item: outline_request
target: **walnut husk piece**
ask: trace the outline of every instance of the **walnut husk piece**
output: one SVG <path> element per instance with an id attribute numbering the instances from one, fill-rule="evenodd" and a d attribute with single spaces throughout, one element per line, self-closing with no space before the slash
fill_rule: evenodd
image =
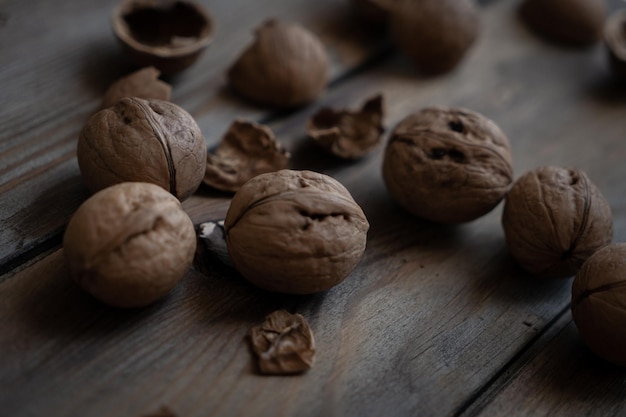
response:
<path id="1" fill-rule="evenodd" d="M 328 81 L 329 71 L 329 61 L 324 47 L 315 35 L 298 24 L 287 23 L 272 18 L 256 30 L 256 40 L 242 54 L 228 72 L 228 83 L 242 96 L 257 103 L 283 108 L 299 106 L 313 101 L 324 89 Z"/>
<path id="2" fill-rule="evenodd" d="M 576 276 L 572 288 L 572 315 L 581 337 L 585 343 L 591 350 L 604 359 L 620 366 L 626 367 L 626 315 L 626 244 L 620 243 L 606 246 L 596 252 L 587 259 Z"/>
<path id="3" fill-rule="evenodd" d="M 196 246 L 195 230 L 192 221 L 183 210 L 179 201 L 168 192 L 153 184 L 132 182 L 114 185 L 95 194 L 82 204 L 70 220 L 64 235 L 63 246 L 70 274 L 80 287 L 104 303 L 119 307 L 141 307 L 152 303 L 166 295 L 187 272 L 192 262 Z"/>
<path id="4" fill-rule="evenodd" d="M 512 255 L 521 266 L 533 274 L 542 277 L 562 278 L 574 275 L 586 259 L 597 250 L 611 242 L 613 234 L 613 226 L 611 210 L 609 204 L 585 173 L 577 169 L 570 169 L 558 167 L 542 167 L 526 173 L 516 181 L 506 198 L 502 218 L 507 247 Z"/>
<path id="5" fill-rule="evenodd" d="M 314 338 L 309 325 L 301 314 L 292 314 L 284 310 L 279 310 L 268 315 L 262 324 L 251 328 L 249 335 L 253 350 L 258 358 L 259 371 L 264 374 L 291 374 L 304 372 L 313 366 L 315 354 L 315 347 Z"/>
<path id="6" fill-rule="evenodd" d="M 417 216 L 437 223 L 459 223 L 473 220 L 491 211 L 503 198 L 513 181 L 512 158 L 508 139 L 495 123 L 480 114 L 466 109 L 441 107 L 432 107 L 421 110 L 406 117 L 394 130 L 386 147 L 383 164 L 383 177 L 389 193 L 405 209 Z"/>
<path id="7" fill-rule="evenodd" d="M 382 123 L 384 113 L 382 95 L 378 94 L 365 102 L 360 111 L 338 110 L 327 107 L 322 108 L 312 116 L 308 123 L 308 133 L 318 144 L 331 153 L 342 158 L 351 159 L 359 159 L 374 149 L 380 142 L 384 130 Z"/>
<path id="8" fill-rule="evenodd" d="M 615 77 L 622 82 L 626 83 L 626 9 L 622 9 L 612 14 L 606 21 L 604 29 L 604 35 L 605 45 L 608 52 L 610 66 Z"/>
<path id="9" fill-rule="evenodd" d="M 276 140 L 269 127 L 237 118 L 231 125 L 214 154 L 208 154 L 206 169 L 203 182 L 208 185 L 219 190 L 230 192 L 236 192 L 247 181 L 255 176 L 265 173 L 284 169 L 287 165 L 290 155 Z"/>
<path id="10" fill-rule="evenodd" d="M 200 129 L 191 115 L 181 108 L 172 103 L 160 100 L 145 100 L 133 97 L 120 99 L 116 105 L 100 111 L 89 118 L 81 132 L 77 148 L 77 156 L 82 177 L 87 186 L 94 192 L 115 184 L 128 181 L 149 182 L 160 186 L 182 200 L 190 196 L 198 187 L 202 181 L 205 172 L 207 148 Z"/>
<path id="11" fill-rule="evenodd" d="M 309 171 L 282 170 L 257 176 L 246 183 L 235 195 L 226 215 L 225 226 L 228 251 L 233 264 L 242 276 L 255 285 L 270 291 L 297 294 L 308 294 L 326 290 L 342 282 L 356 266 L 364 253 L 369 225 L 364 213 L 344 186 L 329 176 Z"/>
<path id="12" fill-rule="evenodd" d="M 130 74 L 114 82 L 106 91 L 102 101 L 101 108 L 111 107 L 124 97 L 136 97 L 144 99 L 156 99 L 169 101 L 171 92 L 171 86 L 163 81 L 159 80 L 160 71 L 153 67 L 146 67 Z"/>

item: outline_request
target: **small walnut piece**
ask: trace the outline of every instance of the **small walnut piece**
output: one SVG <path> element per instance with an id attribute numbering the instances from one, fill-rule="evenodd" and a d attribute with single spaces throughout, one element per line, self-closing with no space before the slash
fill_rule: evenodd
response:
<path id="1" fill-rule="evenodd" d="M 510 252 L 520 265 L 533 274 L 543 277 L 568 277 L 574 275 L 586 259 L 597 250 L 611 242 L 613 230 L 610 206 L 596 186 L 591 182 L 585 173 L 579 170 L 556 167 L 543 167 L 529 172 L 518 179 L 506 197 L 502 220 L 507 246 Z"/>
<path id="2" fill-rule="evenodd" d="M 103 302 L 116 307 L 139 307 L 147 305 L 165 296 L 187 272 L 192 262 L 196 246 L 195 230 L 190 218 L 182 209 L 179 201 L 169 193 L 156 185 L 145 183 L 121 183 L 105 189 L 95 194 L 81 205 L 71 219 L 65 232 L 63 246 L 70 273 L 79 286 Z"/>
<path id="3" fill-rule="evenodd" d="M 457 223 L 471 221 L 491 211 L 501 200 L 508 190 L 513 179 L 511 150 L 508 139 L 495 123 L 480 114 L 465 109 L 438 107 L 424 109 L 406 117 L 393 131 L 385 151 L 383 166 L 383 175 L 388 191 L 401 206 L 418 217 L 441 223 Z"/>
<path id="4" fill-rule="evenodd" d="M 589 348 L 598 355 L 606 360 L 626 368 L 626 243 L 608 245 L 596 252 L 587 259 L 578 273 L 573 283 L 572 292 L 572 315 L 581 337 Z"/>
<path id="5" fill-rule="evenodd" d="M 265 173 L 284 169 L 287 165 L 290 155 L 276 140 L 271 130 L 266 126 L 243 120 L 238 119 L 233 122 L 216 151 L 214 155 L 208 153 L 206 170 L 203 182 L 211 187 L 228 192 L 235 192 L 247 181 L 255 176 Z"/>
<path id="6" fill-rule="evenodd" d="M 402 1 L 390 9 L 390 24 L 391 36 L 397 47 L 405 53 L 413 60 L 420 71 L 430 74 L 437 74 L 450 71 L 458 65 L 477 38 L 480 30 L 480 15 L 471 0 L 421 0 L 419 1 Z"/>
<path id="7" fill-rule="evenodd" d="M 135 97 L 145 99 L 156 99 L 168 101 L 170 99 L 171 87 L 170 85 L 158 79 L 160 71 L 153 67 L 146 67 L 118 80 L 111 85 L 106 92 L 102 101 L 101 108 L 105 108 L 113 106 L 121 99 L 125 97 Z"/>
<path id="8" fill-rule="evenodd" d="M 367 100 L 360 111 L 336 110 L 326 107 L 319 110 L 308 122 L 308 134 L 326 150 L 340 157 L 350 159 L 359 159 L 376 147 L 379 143 L 384 129 L 382 125 L 383 113 L 383 96 L 379 94 Z"/>
<path id="9" fill-rule="evenodd" d="M 94 192 L 115 184 L 126 181 L 149 182 L 156 184 L 169 191 L 181 200 L 186 199 L 196 190 L 202 181 L 206 165 L 206 143 L 196 122 L 185 110 L 169 102 L 158 100 L 145 100 L 133 97 L 121 99 L 115 106 L 100 111 L 89 118 L 80 135 L 77 150 L 78 163 L 84 182 Z"/>
<path id="10" fill-rule="evenodd" d="M 610 64 L 614 75 L 618 80 L 626 83 L 626 9 L 622 9 L 612 14 L 606 21 L 604 29 L 604 34 L 605 44 L 608 51 Z"/>
<path id="11" fill-rule="evenodd" d="M 521 4 L 520 13 L 522 18 L 530 28 L 542 36 L 553 41 L 574 46 L 587 46 L 595 43 L 600 40 L 606 14 L 606 0 L 526 0 Z"/>
<path id="12" fill-rule="evenodd" d="M 270 314 L 260 326 L 253 327 L 250 331 L 250 338 L 253 350 L 258 357 L 259 372 L 266 374 L 291 374 L 303 372 L 311 368 L 314 362 L 315 348 L 313 335 L 307 321 L 299 314 L 291 314 L 284 310 L 279 310 Z"/>
<path id="13" fill-rule="evenodd" d="M 329 61 L 323 46 L 316 36 L 301 26 L 272 19 L 264 23 L 256 32 L 256 41 L 247 48 L 228 72 L 229 83 L 239 94 L 257 103 L 286 108 L 307 104 L 315 99 L 324 89 L 328 81 Z"/>
<path id="14" fill-rule="evenodd" d="M 363 212 L 343 185 L 329 176 L 308 171 L 283 170 L 257 176 L 245 183 L 235 195 L 226 215 L 225 226 L 228 251 L 234 266 L 251 283 L 270 291 L 298 294 L 308 294 L 326 290 L 338 284 L 349 275 L 361 258 L 366 246 L 366 236 L 369 225 Z"/>

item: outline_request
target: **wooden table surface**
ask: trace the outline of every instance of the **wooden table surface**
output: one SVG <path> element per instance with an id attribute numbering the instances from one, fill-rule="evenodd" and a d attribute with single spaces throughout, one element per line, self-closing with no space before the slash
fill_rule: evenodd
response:
<path id="1" fill-rule="evenodd" d="M 305 120 L 322 105 L 356 107 L 373 94 L 383 92 L 387 105 L 387 131 L 408 113 L 429 105 L 463 106 L 485 114 L 500 125 L 512 142 L 515 176 L 545 164 L 584 169 L 610 202 L 614 215 L 615 241 L 626 241 L 626 90 L 613 85 L 602 45 L 580 50 L 551 45 L 533 35 L 517 18 L 517 1 L 482 1 L 482 34 L 462 65 L 450 74 L 426 79 L 383 36 L 358 25 L 347 0 L 202 0 L 215 16 L 217 31 L 213 44 L 193 67 L 173 79 L 172 101 L 192 113 L 212 148 L 236 116 L 267 123 L 293 155 L 290 168 L 321 171 L 343 182 L 363 208 L 371 224 L 365 257 L 346 281 L 327 292 L 306 297 L 271 294 L 252 287 L 233 270 L 198 255 L 193 268 L 166 299 L 146 308 L 131 310 L 108 308 L 84 293 L 69 279 L 63 256 L 62 235 L 70 216 L 90 194 L 82 183 L 75 155 L 78 135 L 88 115 L 95 111 L 108 84 L 132 70 L 112 35 L 109 18 L 115 0 L 0 0 L 0 359 L 0 416 L 144 417 L 166 407 L 180 417 L 233 416 L 599 416 L 626 416 L 626 372 L 593 356 L 581 342 L 569 311 L 571 280 L 535 280 L 517 266 L 507 252 L 500 223 L 501 207 L 472 223 L 443 227 L 413 218 L 390 200 L 381 177 L 382 145 L 372 156 L 349 164 L 327 156 L 305 136 Z M 225 72 L 252 37 L 254 28 L 271 16 L 301 23 L 320 36 L 332 60 L 332 83 L 316 103 L 290 112 L 277 112 L 247 104 L 226 87 Z M 245 338 L 249 328 L 280 307 L 303 315 L 310 323 L 317 342 L 316 365 L 308 373 L 293 377 L 259 376 Z M 182 205 L 196 224 L 224 217 L 231 196 L 203 187 Z M 610 10 L 625 6 L 620 0 L 611 0 Z"/>

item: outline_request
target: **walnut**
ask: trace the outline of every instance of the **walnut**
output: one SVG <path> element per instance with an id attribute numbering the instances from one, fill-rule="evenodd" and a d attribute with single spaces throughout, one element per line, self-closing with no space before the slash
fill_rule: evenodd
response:
<path id="1" fill-rule="evenodd" d="M 584 263 L 575 278 L 572 288 L 572 301 L 571 308 L 574 321 L 583 340 L 590 349 L 603 358 L 615 364 L 626 367 L 626 305 L 626 243 L 608 245 L 591 255 Z"/>
<path id="2" fill-rule="evenodd" d="M 116 307 L 138 307 L 147 305 L 165 296 L 187 272 L 192 262 L 196 246 L 195 230 L 190 218 L 182 209 L 179 201 L 169 193 L 156 185 L 145 183 L 121 183 L 105 189 L 95 194 L 81 205 L 71 219 L 65 232 L 63 244 L 70 274 L 79 286 L 103 302 Z"/>
<path id="3" fill-rule="evenodd" d="M 473 220 L 489 212 L 501 201 L 513 181 L 512 160 L 508 139 L 494 122 L 479 114 L 465 109 L 434 107 L 424 109 L 406 117 L 393 131 L 385 151 L 383 166 L 383 175 L 388 191 L 405 209 L 417 216 L 431 221 L 443 223 L 458 223 Z"/>
<path id="4" fill-rule="evenodd" d="M 256 32 L 256 41 L 245 50 L 228 72 L 229 83 L 239 94 L 257 103 L 286 108 L 302 105 L 313 101 L 323 90 L 328 82 L 329 62 L 323 46 L 315 35 L 299 25 L 286 23 L 273 19 L 264 23 Z"/>
<path id="5" fill-rule="evenodd" d="M 611 209 L 608 203 L 597 188 L 581 170 L 556 167 L 543 167 L 526 173 L 516 181 L 506 198 L 502 219 L 507 245 L 510 252 L 520 265 L 533 274 L 544 277 L 567 277 L 575 274 L 585 260 L 597 250 L 611 241 L 613 233 Z"/>
<path id="6" fill-rule="evenodd" d="M 606 22 L 604 29 L 604 34 L 605 44 L 608 51 L 610 65 L 616 79 L 626 83 L 626 9 L 622 9 L 612 14 Z"/>
<path id="7" fill-rule="evenodd" d="M 171 89 L 170 85 L 158 79 L 160 71 L 153 67 L 146 67 L 118 80 L 111 85 L 106 92 L 102 101 L 101 108 L 111 107 L 124 97 L 135 97 L 145 99 L 158 99 L 168 101 L 170 97 Z"/>
<path id="8" fill-rule="evenodd" d="M 283 170 L 257 176 L 245 183 L 235 195 L 226 215 L 225 226 L 228 251 L 233 264 L 243 277 L 259 287 L 272 291 L 297 294 L 307 294 L 326 290 L 338 284 L 349 275 L 361 258 L 366 246 L 366 236 L 369 225 L 363 212 L 345 188 L 337 181 L 329 176 L 308 171 Z"/>
<path id="9" fill-rule="evenodd" d="M 258 357 L 259 372 L 266 374 L 290 374 L 303 372 L 311 368 L 314 361 L 315 350 L 314 337 L 306 320 L 299 314 L 291 314 L 284 310 L 278 310 L 267 316 L 264 322 L 259 326 L 253 327 L 250 331 L 250 338 L 253 350 Z"/>
<path id="10" fill-rule="evenodd" d="M 606 5 L 605 0 L 526 0 L 521 4 L 520 13 L 522 18 L 530 28 L 542 36 L 553 41 L 574 46 L 585 46 L 593 44 L 601 38 L 606 12 Z"/>
<path id="11" fill-rule="evenodd" d="M 420 1 L 405 1 L 399 2 L 390 9 L 390 28 L 392 38 L 398 48 L 408 55 L 422 72 L 430 74 L 435 74 L 447 72 L 457 66 L 478 37 L 480 26 L 479 14 L 471 0 L 422 0 Z"/>
<path id="12" fill-rule="evenodd" d="M 135 98 L 123 98 L 114 106 L 100 111 L 89 118 L 80 135 L 77 150 L 78 163 L 85 183 L 94 192 L 114 184 L 127 181 L 150 182 L 161 186 L 182 200 L 190 196 L 201 183 L 206 165 L 206 143 L 198 126 L 192 117 L 183 109 L 169 102 L 158 100 L 146 100 Z"/>
<path id="13" fill-rule="evenodd" d="M 164 73 L 170 75 L 180 72 L 192 65 L 211 42 L 213 37 L 214 28 L 213 19 L 207 10 L 199 3 L 188 0 L 124 0 L 113 10 L 112 23 L 114 32 L 129 57 L 139 66 L 154 66 Z"/>
<path id="14" fill-rule="evenodd" d="M 369 152 L 379 144 L 384 129 L 382 125 L 383 113 L 383 96 L 379 94 L 367 100 L 360 111 L 355 112 L 347 110 L 337 110 L 327 107 L 322 108 L 308 121 L 308 134 L 326 150 L 340 157 L 350 159 L 359 159 Z"/>
<path id="15" fill-rule="evenodd" d="M 233 122 L 216 151 L 214 155 L 208 154 L 207 164 L 203 183 L 220 190 L 230 192 L 235 192 L 247 181 L 257 175 L 286 168 L 290 154 L 278 144 L 271 130 L 266 126 L 243 120 L 238 119 Z"/>

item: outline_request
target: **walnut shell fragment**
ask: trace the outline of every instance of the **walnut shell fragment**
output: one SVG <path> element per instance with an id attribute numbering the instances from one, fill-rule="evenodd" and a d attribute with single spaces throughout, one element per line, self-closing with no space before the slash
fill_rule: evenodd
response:
<path id="1" fill-rule="evenodd" d="M 207 154 L 207 164 L 203 182 L 208 185 L 219 190 L 230 192 L 235 192 L 248 180 L 255 176 L 265 173 L 284 169 L 287 165 L 290 155 L 276 140 L 271 130 L 266 126 L 243 120 L 237 119 L 231 125 L 214 154 Z"/>
<path id="2" fill-rule="evenodd" d="M 169 101 L 172 87 L 168 84 L 158 79 L 160 71 L 153 67 L 146 67 L 121 78 L 110 85 L 105 94 L 102 101 L 101 108 L 111 107 L 124 97 L 136 97 L 144 99 L 156 99 Z"/>
<path id="3" fill-rule="evenodd" d="M 262 324 L 251 328 L 249 335 L 253 351 L 258 357 L 258 364 L 260 372 L 266 374 L 291 374 L 304 372 L 312 367 L 314 362 L 315 348 L 314 338 L 309 325 L 301 314 L 291 314 L 284 310 L 279 310 L 268 315 Z"/>
<path id="4" fill-rule="evenodd" d="M 360 111 L 337 110 L 327 107 L 322 108 L 308 121 L 308 134 L 326 150 L 340 157 L 348 159 L 359 159 L 376 147 L 380 142 L 384 129 L 382 125 L 383 113 L 383 97 L 379 94 L 365 102 Z"/>
<path id="5" fill-rule="evenodd" d="M 610 206 L 599 190 L 581 170 L 556 167 L 542 167 L 526 173 L 516 181 L 506 198 L 502 218 L 502 223 L 508 248 L 511 254 L 522 267 L 535 275 L 542 277 L 564 278 L 574 275 L 586 259 L 597 250 L 611 242 L 613 233 L 613 224 Z"/>

